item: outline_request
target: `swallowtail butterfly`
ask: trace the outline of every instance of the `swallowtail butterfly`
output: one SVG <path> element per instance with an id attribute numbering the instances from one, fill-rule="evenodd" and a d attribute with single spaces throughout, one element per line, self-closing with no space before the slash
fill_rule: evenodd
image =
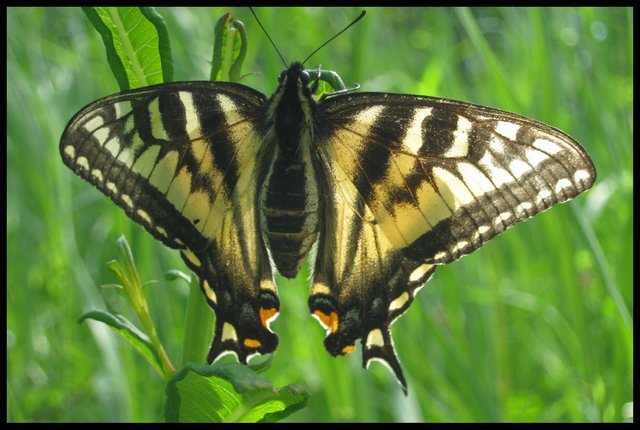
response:
<path id="1" fill-rule="evenodd" d="M 273 273 L 294 278 L 307 257 L 312 255 L 314 272 L 308 305 L 312 314 L 326 329 L 325 348 L 334 356 L 354 351 L 357 339 L 361 341 L 365 368 L 375 359 L 389 366 L 406 393 L 406 382 L 392 342 L 389 325 L 408 309 L 416 294 L 439 265 L 450 263 L 469 253 L 509 227 L 591 188 L 597 174 L 588 153 L 574 140 L 560 130 L 522 116 L 463 102 L 425 96 L 367 92 L 335 92 L 315 101 L 311 89 L 316 81 L 296 62 L 281 74 L 275 93 L 270 98 L 244 85 L 224 82 L 174 82 L 124 92 L 92 102 L 71 119 L 61 138 L 60 149 L 64 164 L 108 196 L 132 218 L 165 245 L 179 250 L 185 262 L 199 277 L 201 287 L 217 317 L 214 337 L 208 356 L 209 363 L 229 352 L 245 363 L 252 354 L 274 352 L 279 338 L 268 328 L 280 307 Z"/>

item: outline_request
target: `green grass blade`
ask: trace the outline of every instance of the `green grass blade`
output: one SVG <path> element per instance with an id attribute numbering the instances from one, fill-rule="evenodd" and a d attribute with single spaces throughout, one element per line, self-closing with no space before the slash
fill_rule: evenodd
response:
<path id="1" fill-rule="evenodd" d="M 102 14 L 98 13 L 98 8 L 90 7 L 83 7 L 82 10 L 96 30 L 101 36 L 105 45 L 108 62 L 122 92 L 131 88 L 126 68 L 119 53 L 114 44 L 114 39 L 112 31 L 103 19 Z"/>
<path id="2" fill-rule="evenodd" d="M 211 309 L 207 303 L 204 295 L 199 285 L 199 281 L 196 276 L 192 276 L 189 284 L 189 292 L 185 322 L 183 346 L 181 362 L 184 366 L 187 362 L 204 363 L 211 340 L 213 336 L 214 322 L 214 315 Z"/>
<path id="3" fill-rule="evenodd" d="M 521 107 L 510 89 L 506 74 L 499 60 L 483 35 L 469 8 L 464 7 L 455 9 L 458 17 L 462 23 L 467 33 L 469 39 L 477 51 L 481 54 L 480 57 L 485 63 L 494 79 L 492 83 L 494 92 L 498 93 L 500 98 L 505 99 L 510 106 Z"/>

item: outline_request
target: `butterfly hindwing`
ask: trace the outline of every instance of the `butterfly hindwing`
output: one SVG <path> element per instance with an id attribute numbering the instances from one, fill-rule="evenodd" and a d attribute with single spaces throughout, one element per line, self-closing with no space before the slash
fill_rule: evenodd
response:
<path id="1" fill-rule="evenodd" d="M 323 154 L 326 192 L 323 211 L 325 222 L 321 227 L 313 284 L 309 304 L 311 312 L 328 330 L 324 345 L 332 355 L 341 355 L 355 350 L 355 341 L 362 340 L 363 366 L 367 367 L 372 360 L 380 360 L 391 368 L 405 391 L 406 381 L 394 349 L 389 328 L 395 319 L 407 310 L 418 290 L 435 271 L 435 266 L 403 257 L 401 250 L 394 247 L 386 237 L 365 201 L 338 163 L 327 155 Z"/>
<path id="2" fill-rule="evenodd" d="M 263 95 L 247 87 L 229 83 L 187 82 L 166 84 L 129 91 L 102 99 L 81 110 L 69 123 L 61 140 L 61 153 L 65 164 L 108 196 L 156 238 L 172 248 L 179 249 L 190 268 L 198 274 L 203 291 L 217 314 L 215 336 L 209 356 L 210 361 L 227 352 L 235 353 L 242 362 L 253 352 L 271 352 L 277 347 L 277 336 L 269 330 L 268 323 L 278 312 L 279 304 L 266 251 L 261 241 L 256 200 L 257 193 L 258 153 L 264 149 L 253 120 L 266 100 Z"/>
<path id="3" fill-rule="evenodd" d="M 484 107 L 442 99 L 394 94 L 361 93 L 331 97 L 319 105 L 319 116 L 325 119 L 327 127 L 315 143 L 324 176 L 325 191 L 324 224 L 321 231 L 310 305 L 311 311 L 329 331 L 324 344 L 333 355 L 351 352 L 356 339 L 361 339 L 364 365 L 376 358 L 392 369 L 402 386 L 407 387 L 389 333 L 390 324 L 408 308 L 417 291 L 435 271 L 435 265 L 449 263 L 474 250 L 507 228 L 555 204 L 569 199 L 590 187 L 595 179 L 595 169 L 583 149 L 566 134 L 533 120 Z"/>

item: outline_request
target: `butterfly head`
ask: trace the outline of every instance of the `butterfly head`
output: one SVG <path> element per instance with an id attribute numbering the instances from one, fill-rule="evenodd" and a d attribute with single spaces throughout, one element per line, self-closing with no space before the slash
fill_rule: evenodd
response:
<path id="1" fill-rule="evenodd" d="M 278 79 L 279 85 L 271 99 L 267 116 L 273 118 L 273 122 L 276 127 L 278 136 L 282 139 L 289 140 L 300 136 L 300 132 L 299 128 L 301 124 L 309 123 L 313 114 L 315 103 L 312 97 L 312 90 L 309 85 L 311 79 L 309 73 L 305 71 L 301 63 L 293 63 L 291 66 L 282 72 Z"/>
<path id="2" fill-rule="evenodd" d="M 281 85 L 289 81 L 296 81 L 299 79 L 303 86 L 308 86 L 310 80 L 310 76 L 308 72 L 304 69 L 301 63 L 294 63 L 288 68 L 283 70 L 278 79 L 278 83 Z"/>
<path id="3" fill-rule="evenodd" d="M 294 97 L 311 97 L 312 91 L 309 86 L 311 79 L 309 72 L 305 69 L 301 63 L 296 62 L 283 71 L 278 78 L 279 88 L 280 89 Z"/>

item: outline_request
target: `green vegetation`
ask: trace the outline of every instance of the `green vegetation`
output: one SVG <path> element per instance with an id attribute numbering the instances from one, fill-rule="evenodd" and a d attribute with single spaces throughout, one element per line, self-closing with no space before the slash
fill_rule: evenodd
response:
<path id="1" fill-rule="evenodd" d="M 347 86 L 357 81 L 365 91 L 391 91 L 453 98 L 516 112 L 545 122 L 566 131 L 584 145 L 593 157 L 599 176 L 594 188 L 574 201 L 551 210 L 493 240 L 477 252 L 438 271 L 406 314 L 393 325 L 395 342 L 410 388 L 406 399 L 390 373 L 378 363 L 363 371 L 359 352 L 335 360 L 323 349 L 324 330 L 308 315 L 305 272 L 295 281 L 280 281 L 281 315 L 272 325 L 282 342 L 268 369 L 260 375 L 277 387 L 303 383 L 311 395 L 306 406 L 286 419 L 290 421 L 629 421 L 633 391 L 633 310 L 632 219 L 633 19 L 631 9 L 613 8 L 509 9 L 369 9 L 366 18 L 319 52 L 306 65 L 338 71 Z M 141 326 L 120 292 L 98 286 L 117 282 L 106 263 L 116 257 L 116 240 L 123 233 L 131 245 L 140 277 L 159 281 L 145 287 L 150 312 L 167 355 L 178 365 L 182 356 L 188 291 L 185 283 L 164 281 L 164 273 L 172 268 L 187 271 L 177 252 L 166 248 L 128 219 L 111 201 L 63 166 L 57 147 L 66 122 L 84 105 L 120 90 L 106 59 L 104 44 L 79 8 L 9 8 L 7 40 L 7 414 L 9 421 L 164 421 L 165 383 L 137 351 L 99 322 L 77 322 L 87 310 L 102 309 L 121 314 Z M 360 9 L 292 9 L 262 8 L 255 10 L 288 62 L 300 61 L 357 15 Z M 174 64 L 174 80 L 205 80 L 209 77 L 215 21 L 229 9 L 157 9 L 168 25 Z M 270 95 L 284 66 L 247 9 L 231 9 L 245 24 L 249 43 L 242 82 Z"/>

